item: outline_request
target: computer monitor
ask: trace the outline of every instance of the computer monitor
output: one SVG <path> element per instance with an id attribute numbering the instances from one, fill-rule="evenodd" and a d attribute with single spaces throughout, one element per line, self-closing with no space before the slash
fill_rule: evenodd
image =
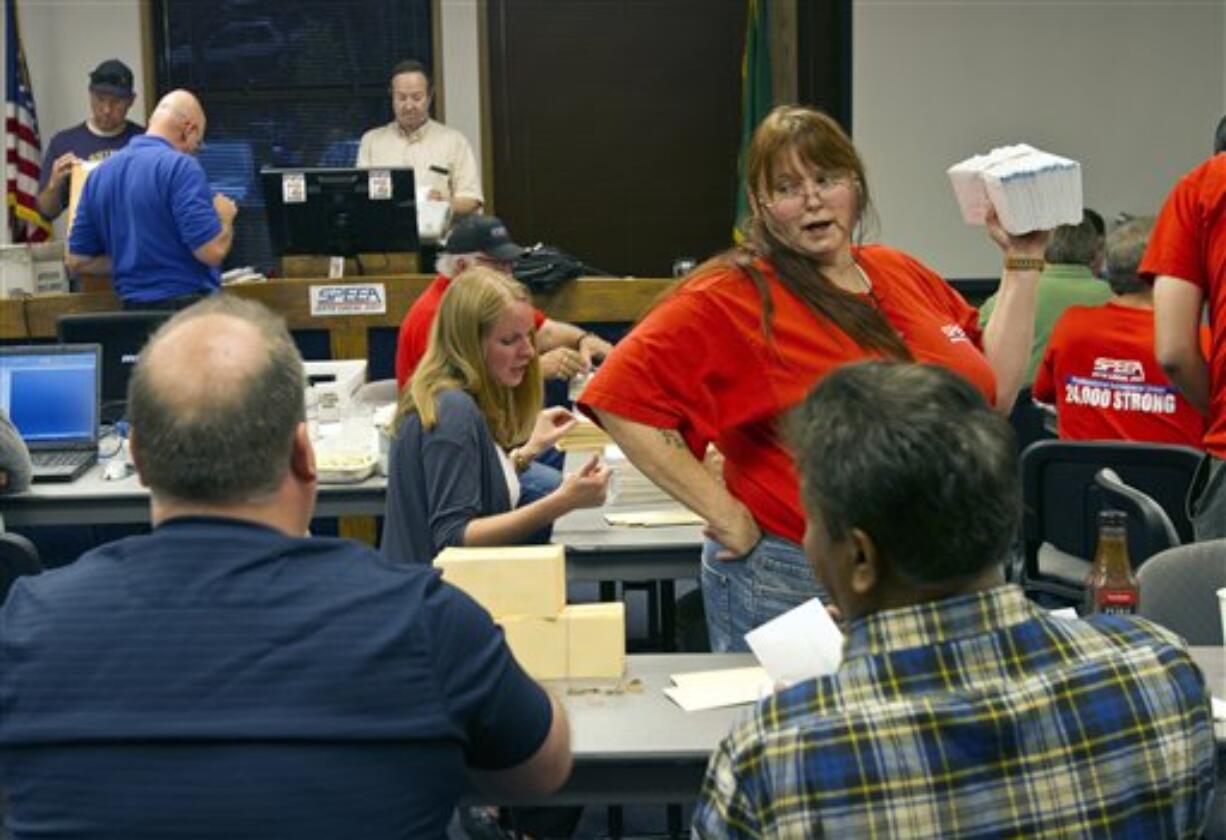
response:
<path id="1" fill-rule="evenodd" d="M 304 169 L 264 169 L 261 173 L 269 229 L 274 252 L 278 255 L 354 256 L 364 253 L 416 252 L 419 248 L 414 177 L 412 168 L 308 168 Z"/>
<path id="2" fill-rule="evenodd" d="M 96 449 L 99 431 L 99 349 L 97 345 L 0 346 L 0 403 L 31 451 L 47 450 Z"/>
<path id="3" fill-rule="evenodd" d="M 130 375 L 141 350 L 151 334 L 174 313 L 166 311 L 138 311 L 69 314 L 60 316 L 57 321 L 57 337 L 61 344 L 97 344 L 101 346 L 102 367 L 101 372 L 101 396 L 104 420 L 122 416 L 127 397 L 127 388 Z"/>

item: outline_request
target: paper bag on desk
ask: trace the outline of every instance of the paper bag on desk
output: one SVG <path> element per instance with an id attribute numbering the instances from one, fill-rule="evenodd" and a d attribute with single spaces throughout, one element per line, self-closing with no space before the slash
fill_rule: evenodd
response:
<path id="1" fill-rule="evenodd" d="M 744 638 L 775 684 L 792 685 L 805 680 L 834 673 L 842 660 L 843 635 L 819 600 L 814 598 L 747 633 Z"/>

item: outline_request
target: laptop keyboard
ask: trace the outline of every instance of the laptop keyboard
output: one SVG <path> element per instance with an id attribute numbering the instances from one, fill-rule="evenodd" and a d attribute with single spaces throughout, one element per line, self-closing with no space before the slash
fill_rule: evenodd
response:
<path id="1" fill-rule="evenodd" d="M 31 453 L 31 461 L 34 467 L 62 467 L 75 466 L 89 460 L 91 453 L 87 451 L 37 451 Z"/>

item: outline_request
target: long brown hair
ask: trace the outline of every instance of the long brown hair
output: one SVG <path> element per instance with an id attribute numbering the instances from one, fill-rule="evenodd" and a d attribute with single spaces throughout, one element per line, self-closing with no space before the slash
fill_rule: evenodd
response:
<path id="1" fill-rule="evenodd" d="M 742 270 L 753 283 L 761 299 L 763 332 L 769 341 L 774 307 L 766 279 L 756 263 L 761 258 L 772 264 L 781 283 L 820 317 L 829 321 L 864 349 L 879 352 L 888 359 L 912 360 L 912 352 L 873 302 L 839 288 L 809 257 L 797 252 L 772 233 L 757 212 L 745 222 L 745 239 L 740 245 L 707 261 L 682 281 L 731 266 Z M 862 233 L 862 221 L 872 208 L 864 165 L 849 137 L 833 119 L 818 110 L 796 106 L 778 106 L 756 128 L 746 159 L 746 185 L 750 206 L 759 207 L 759 196 L 767 191 L 778 168 L 793 152 L 805 163 L 827 172 L 846 173 L 853 176 L 858 199 L 856 225 L 859 237 Z"/>

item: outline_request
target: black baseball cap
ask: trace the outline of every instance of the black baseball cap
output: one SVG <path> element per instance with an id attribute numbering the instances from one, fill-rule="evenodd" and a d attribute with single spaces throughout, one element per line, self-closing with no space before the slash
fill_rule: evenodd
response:
<path id="1" fill-rule="evenodd" d="M 451 230 L 442 249 L 444 252 L 453 254 L 482 253 L 496 260 L 503 261 L 514 261 L 526 250 L 511 240 L 506 227 L 498 217 L 474 214 L 465 217 Z"/>
<path id="2" fill-rule="evenodd" d="M 133 93 L 133 73 L 127 65 L 117 59 L 109 59 L 102 62 L 91 72 L 89 78 L 90 82 L 89 87 L 90 92 L 106 93 L 122 97 L 131 97 Z"/>

